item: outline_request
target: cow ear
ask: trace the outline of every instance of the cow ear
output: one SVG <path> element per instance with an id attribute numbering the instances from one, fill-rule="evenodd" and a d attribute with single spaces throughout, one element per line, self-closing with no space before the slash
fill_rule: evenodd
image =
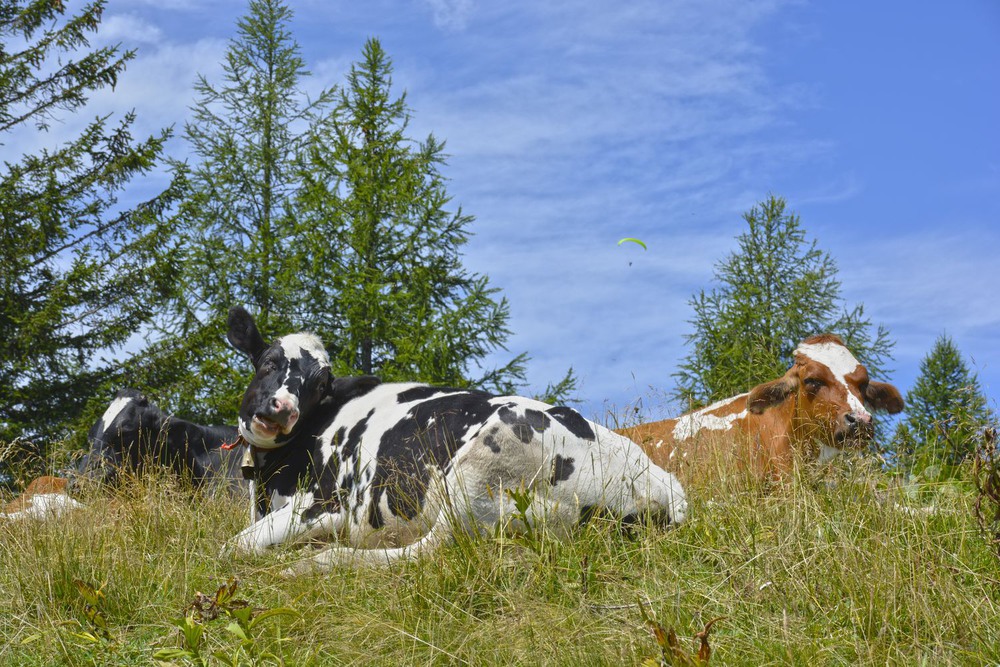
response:
<path id="1" fill-rule="evenodd" d="M 230 343 L 238 350 L 248 355 L 255 368 L 260 356 L 267 347 L 258 329 L 252 316 L 247 310 L 240 306 L 235 306 L 230 309 L 228 317 L 228 328 L 227 337 Z"/>
<path id="2" fill-rule="evenodd" d="M 769 408 L 779 405 L 798 387 L 798 381 L 796 377 L 786 376 L 776 380 L 758 385 L 751 390 L 747 399 L 747 408 L 751 413 L 760 414 Z"/>
<path id="3" fill-rule="evenodd" d="M 900 412 L 904 409 L 904 402 L 897 388 L 891 384 L 871 381 L 867 386 L 864 395 L 865 402 L 875 410 L 882 411 L 892 414 L 896 414 Z"/>
<path id="4" fill-rule="evenodd" d="M 380 378 L 368 375 L 364 376 L 333 378 L 329 387 L 328 394 L 333 395 L 346 402 L 365 394 L 381 383 Z"/>

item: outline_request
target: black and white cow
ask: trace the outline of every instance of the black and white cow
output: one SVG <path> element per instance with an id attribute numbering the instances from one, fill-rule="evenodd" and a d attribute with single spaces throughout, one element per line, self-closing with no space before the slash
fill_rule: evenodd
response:
<path id="1" fill-rule="evenodd" d="M 372 377 L 333 379 L 323 343 L 316 336 L 299 332 L 266 344 L 249 313 L 238 306 L 229 312 L 229 342 L 248 355 L 257 371 L 242 401 L 238 428 L 254 453 L 259 479 L 271 503 L 269 513 L 234 538 L 225 549 L 257 552 L 281 543 L 316 538 L 337 542 L 297 565 L 294 571 L 324 570 L 341 561 L 383 563 L 416 557 L 449 539 L 455 526 L 469 531 L 492 526 L 511 516 L 541 522 L 562 532 L 598 511 L 627 519 L 647 513 L 673 524 L 684 520 L 687 500 L 674 476 L 652 464 L 636 443 L 585 419 L 574 410 L 515 396 L 495 396 L 477 390 L 440 388 L 416 383 L 382 384 Z M 529 511 L 516 514 L 515 496 L 532 500 Z"/>
<path id="2" fill-rule="evenodd" d="M 125 388 L 119 391 L 102 416 L 91 428 L 88 434 L 90 449 L 78 463 L 70 485 L 71 489 L 87 482 L 115 485 L 122 471 L 140 474 L 147 464 L 167 466 L 182 478 L 191 479 L 197 487 L 243 495 L 247 493 L 248 484 L 243 478 L 241 467 L 242 450 L 222 450 L 222 444 L 237 440 L 237 429 L 230 426 L 203 426 L 167 415 L 154 405 L 138 390 Z"/>

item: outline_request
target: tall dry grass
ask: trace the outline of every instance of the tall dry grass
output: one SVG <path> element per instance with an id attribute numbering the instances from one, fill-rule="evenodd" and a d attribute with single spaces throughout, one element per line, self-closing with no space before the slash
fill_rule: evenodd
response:
<path id="1" fill-rule="evenodd" d="M 166 477 L 133 482 L 113 496 L 92 495 L 84 509 L 57 520 L 0 522 L 0 665 L 156 665 L 157 650 L 185 647 L 179 627 L 199 592 L 209 595 L 237 576 L 236 597 L 259 616 L 272 609 L 295 611 L 265 619 L 242 635 L 231 614 L 197 620 L 202 664 L 338 665 L 343 664 L 561 664 L 572 665 L 637 664 L 662 655 L 643 617 L 643 608 L 660 626 L 676 629 L 683 650 L 696 650 L 692 637 L 712 618 L 726 616 L 711 630 L 712 665 L 810 664 L 978 665 L 1000 663 L 998 604 L 1000 561 L 977 527 L 972 484 L 925 489 L 918 505 L 870 462 L 857 458 L 824 469 L 800 468 L 787 483 L 763 486 L 735 471 L 690 486 L 691 520 L 674 530 L 641 525 L 626 531 L 599 519 L 565 542 L 544 535 L 465 537 L 424 560 L 391 568 L 339 569 L 326 575 L 284 580 L 277 574 L 297 553 L 290 548 L 255 557 L 219 558 L 219 547 L 242 527 L 246 511 L 229 500 L 199 496 Z M 96 604 L 89 604 L 81 584 L 100 590 Z M 173 653 L 172 664 L 196 664 L 196 658 Z"/>

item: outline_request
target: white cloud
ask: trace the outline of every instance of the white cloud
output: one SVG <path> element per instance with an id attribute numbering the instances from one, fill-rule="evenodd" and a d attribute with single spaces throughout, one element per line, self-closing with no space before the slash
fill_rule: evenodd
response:
<path id="1" fill-rule="evenodd" d="M 447 70 L 447 77 L 422 67 L 415 77 L 397 78 L 409 90 L 416 136 L 432 131 L 446 139 L 453 158 L 447 172 L 456 201 L 478 218 L 467 253 L 468 266 L 489 276 L 511 301 L 511 352 L 528 351 L 534 357 L 529 378 L 541 386 L 573 365 L 584 381 L 585 412 L 596 414 L 607 400 L 622 406 L 653 387 L 669 391 L 688 327 L 690 295 L 710 283 L 713 267 L 730 249 L 742 223 L 740 213 L 767 194 L 768 174 L 830 151 L 829 144 L 813 139 L 763 139 L 760 133 L 780 127 L 799 97 L 769 81 L 751 32 L 778 9 L 779 4 L 693 3 L 671 4 L 544 3 L 482 7 L 474 25 L 468 25 L 470 64 Z M 641 237 L 651 249 L 637 254 L 615 244 L 623 235 Z M 517 29 L 494 32 L 480 27 L 515 24 Z"/>
<path id="2" fill-rule="evenodd" d="M 199 9 L 203 10 L 215 9 L 219 9 L 222 3 L 217 0 L 117 0 L 113 7 L 118 8 L 133 6 L 137 8 L 150 7 L 160 10 L 166 10 L 178 12 L 186 12 Z M 229 2 L 228 4 L 232 5 L 236 3 Z M 240 6 L 245 6 L 245 3 L 241 3 Z"/>
<path id="3" fill-rule="evenodd" d="M 956 220 L 931 230 L 914 229 L 907 237 L 873 238 L 870 251 L 863 253 L 842 251 L 838 254 L 845 294 L 854 299 L 864 301 L 869 310 L 875 308 L 889 326 L 895 329 L 907 329 L 921 335 L 946 329 L 959 335 L 986 329 L 1000 330 L 1000 313 L 996 308 L 996 285 L 1000 284 L 1000 265 L 984 248 L 1000 247 L 1000 229 L 974 230 Z"/>
<path id="4" fill-rule="evenodd" d="M 157 26 L 133 14 L 116 14 L 103 17 L 101 28 L 97 34 L 100 40 L 107 43 L 124 42 L 130 45 L 139 44 L 156 44 L 163 38 L 162 32 Z"/>

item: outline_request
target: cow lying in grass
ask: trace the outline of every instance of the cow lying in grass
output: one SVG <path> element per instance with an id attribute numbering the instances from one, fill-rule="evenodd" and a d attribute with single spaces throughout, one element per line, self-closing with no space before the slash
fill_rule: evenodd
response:
<path id="1" fill-rule="evenodd" d="M 0 518 L 53 517 L 82 505 L 68 496 L 86 484 L 117 485 L 122 474 L 140 475 L 150 465 L 168 468 L 183 479 L 189 480 L 198 488 L 248 497 L 249 484 L 243 477 L 239 450 L 225 451 L 221 445 L 237 440 L 237 428 L 227 426 L 203 426 L 169 416 L 150 403 L 142 393 L 134 389 L 121 389 L 87 434 L 90 448 L 77 464 L 69 478 L 39 477 L 0 514 Z M 251 523 L 256 517 L 255 509 L 251 508 Z"/>
<path id="2" fill-rule="evenodd" d="M 33 480 L 18 497 L 5 505 L 0 512 L 0 519 L 12 520 L 30 518 L 41 519 L 60 516 L 71 509 L 82 507 L 80 503 L 68 496 L 66 490 L 68 479 L 63 477 L 42 476 Z"/>
<path id="3" fill-rule="evenodd" d="M 839 337 L 830 333 L 807 338 L 795 349 L 793 365 L 783 377 L 756 386 L 749 392 L 723 400 L 680 417 L 616 430 L 641 445 L 657 465 L 679 472 L 685 468 L 700 465 L 718 455 L 726 456 L 736 448 L 738 461 L 762 477 L 779 475 L 789 471 L 797 455 L 807 460 L 827 461 L 847 449 L 860 449 L 870 444 L 874 429 L 870 409 L 896 414 L 903 409 L 903 399 L 894 385 L 870 380 L 867 369 L 858 362 Z"/>
<path id="4" fill-rule="evenodd" d="M 78 463 L 71 484 L 71 489 L 88 481 L 114 486 L 122 473 L 139 474 L 149 465 L 165 466 L 182 478 L 191 480 L 196 487 L 242 495 L 246 494 L 247 483 L 243 478 L 241 470 L 241 452 L 237 450 L 222 450 L 222 444 L 236 441 L 237 429 L 229 426 L 203 426 L 167 415 L 154 405 L 140 392 L 134 389 L 121 389 L 88 433 L 89 450 Z"/>
<path id="5" fill-rule="evenodd" d="M 421 384 L 382 384 L 372 377 L 332 379 L 328 357 L 320 340 L 309 334 L 291 334 L 265 344 L 252 317 L 242 308 L 230 310 L 228 340 L 252 359 L 256 373 L 243 398 L 238 429 L 253 451 L 259 479 L 270 501 L 270 513 L 231 540 L 226 549 L 259 552 L 272 545 L 311 538 L 336 541 L 296 567 L 296 571 L 324 570 L 339 562 L 389 562 L 416 557 L 449 540 L 455 527 L 472 531 L 495 526 L 514 515 L 558 529 L 574 526 L 597 510 L 623 519 L 648 514 L 667 522 L 682 522 L 686 511 L 685 493 L 673 475 L 655 466 L 635 443 L 583 418 L 575 411 L 519 397 L 500 397 L 476 390 L 440 388 Z M 516 512 L 515 498 L 531 498 L 530 508 Z"/>

